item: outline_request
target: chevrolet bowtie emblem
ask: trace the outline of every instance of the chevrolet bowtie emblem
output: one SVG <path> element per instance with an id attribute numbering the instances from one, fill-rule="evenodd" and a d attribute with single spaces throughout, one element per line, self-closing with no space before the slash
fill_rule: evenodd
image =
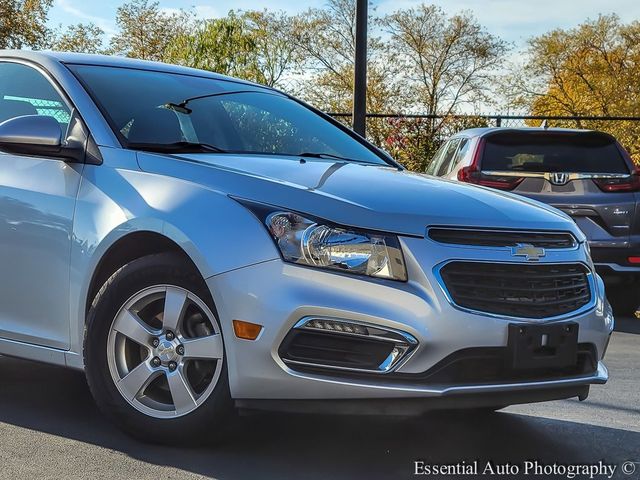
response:
<path id="1" fill-rule="evenodd" d="M 530 244 L 518 244 L 511 248 L 511 252 L 512 256 L 516 256 L 525 257 L 525 260 L 530 261 L 537 261 L 546 255 L 544 248 L 536 247 Z"/>

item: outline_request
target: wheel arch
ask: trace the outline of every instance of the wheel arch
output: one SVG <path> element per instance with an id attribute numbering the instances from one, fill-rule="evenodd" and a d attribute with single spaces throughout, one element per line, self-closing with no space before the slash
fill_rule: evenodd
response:
<path id="1" fill-rule="evenodd" d="M 132 261 L 145 256 L 161 253 L 172 252 L 181 256 L 187 265 L 202 273 L 194 261 L 177 242 L 165 235 L 151 230 L 141 230 L 132 232 L 122 236 L 112 243 L 101 256 L 91 276 L 85 303 L 85 318 L 97 293 L 107 280 L 119 269 Z"/>

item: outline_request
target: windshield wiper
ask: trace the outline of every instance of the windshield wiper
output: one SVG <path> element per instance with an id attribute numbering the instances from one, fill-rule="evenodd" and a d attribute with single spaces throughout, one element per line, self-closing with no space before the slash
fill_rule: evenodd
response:
<path id="1" fill-rule="evenodd" d="M 163 105 L 165 109 L 166 108 L 186 115 L 190 115 L 194 111 L 186 106 L 190 103 L 197 100 L 209 98 L 218 96 L 222 96 L 241 93 L 266 93 L 258 90 L 236 90 L 234 91 L 225 91 L 206 94 L 192 97 L 185 99 L 179 103 L 169 102 Z"/>
<path id="2" fill-rule="evenodd" d="M 341 156 L 328 153 L 316 152 L 303 152 L 294 156 L 313 158 L 330 159 L 334 159 L 349 162 L 376 165 L 386 165 L 381 163 L 353 159 L 346 157 Z"/>
<path id="3" fill-rule="evenodd" d="M 128 143 L 127 147 L 131 149 L 141 150 L 153 152 L 166 153 L 200 153 L 204 152 L 221 153 L 227 153 L 228 151 L 214 145 L 203 143 L 181 141 L 183 142 L 177 142 L 164 144 L 154 143 Z"/>

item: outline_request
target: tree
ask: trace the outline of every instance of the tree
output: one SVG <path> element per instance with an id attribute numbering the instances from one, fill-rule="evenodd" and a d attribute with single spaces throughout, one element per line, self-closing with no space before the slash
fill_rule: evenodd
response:
<path id="1" fill-rule="evenodd" d="M 526 61 L 510 79 L 508 90 L 517 93 L 510 98 L 512 106 L 529 108 L 533 115 L 554 116 L 640 116 L 640 23 L 636 21 L 624 26 L 616 15 L 601 16 L 569 30 L 557 29 L 530 40 Z M 640 162 L 640 146 L 637 142 L 640 132 L 638 122 L 567 121 L 552 123 L 555 125 L 597 129 L 607 131 L 617 137 L 629 150 L 636 160 Z"/>
<path id="2" fill-rule="evenodd" d="M 448 17 L 438 6 L 422 4 L 418 7 L 398 11 L 382 19 L 381 23 L 390 35 L 390 47 L 394 60 L 402 65 L 408 81 L 405 85 L 413 91 L 421 112 L 430 115 L 449 115 L 456 112 L 462 104 L 487 99 L 492 75 L 500 66 L 507 49 L 506 43 L 485 31 L 469 12 L 464 12 Z"/>
<path id="3" fill-rule="evenodd" d="M 164 60 L 169 46 L 175 38 L 186 33 L 193 25 L 193 13 L 182 10 L 176 13 L 170 13 L 161 9 L 158 2 L 151 2 L 147 0 L 132 0 L 118 7 L 116 15 L 116 22 L 119 28 L 119 33 L 112 38 L 110 46 L 112 53 L 140 59 L 160 61 Z"/>
<path id="4" fill-rule="evenodd" d="M 212 71 L 245 79 L 271 86 L 281 86 L 285 75 L 297 62 L 296 48 L 290 38 L 291 18 L 282 13 L 273 13 L 265 11 L 230 11 L 226 17 L 207 20 L 199 23 L 195 30 L 175 37 L 167 49 L 167 60 L 171 62 Z"/>
<path id="5" fill-rule="evenodd" d="M 256 58 L 257 47 L 255 39 L 243 18 L 230 11 L 227 17 L 202 21 L 192 33 L 185 32 L 175 37 L 170 44 L 167 50 L 167 59 L 171 62 L 251 80 L 258 81 L 260 77 Z"/>
<path id="6" fill-rule="evenodd" d="M 325 9 L 311 9 L 293 20 L 292 40 L 298 47 L 301 57 L 305 59 L 304 66 L 307 72 L 312 72 L 311 81 L 306 81 L 307 87 L 300 92 L 315 105 L 328 110 L 337 111 L 351 111 L 354 75 L 355 39 L 356 24 L 355 15 L 356 0 L 328 0 Z M 387 108 L 391 109 L 397 93 L 394 89 L 394 63 L 387 60 L 381 38 L 370 28 L 368 39 L 368 111 L 379 112 Z"/>
<path id="7" fill-rule="evenodd" d="M 412 96 L 407 102 L 415 110 L 428 115 L 442 115 L 442 118 L 429 118 L 415 122 L 408 128 L 406 122 L 396 122 L 400 128 L 386 141 L 390 150 L 402 156 L 408 167 L 423 172 L 432 155 L 439 145 L 444 132 L 451 129 L 452 121 L 451 114 L 458 113 L 462 105 L 488 99 L 492 75 L 500 66 L 507 49 L 506 43 L 486 32 L 470 13 L 464 12 L 448 17 L 438 6 L 421 4 L 417 7 L 397 11 L 383 18 L 379 22 L 389 35 L 388 55 L 402 72 L 403 90 Z M 413 148 L 404 150 L 398 146 L 410 142 Z"/>
<path id="8" fill-rule="evenodd" d="M 291 41 L 298 47 L 300 62 L 304 73 L 297 78 L 299 86 L 297 93 L 314 106 L 330 112 L 351 112 L 353 105 L 355 38 L 355 0 L 329 0 L 325 9 L 312 9 L 292 19 Z M 368 54 L 367 109 L 370 113 L 393 112 L 401 110 L 405 104 L 402 95 L 403 90 L 398 80 L 400 76 L 395 63 L 388 56 L 383 43 L 372 27 L 368 37 Z M 388 122 L 369 119 L 367 123 L 367 136 L 377 144 L 382 145 L 391 128 Z M 371 27 L 375 26 L 375 20 L 370 20 Z"/>
<path id="9" fill-rule="evenodd" d="M 25 47 L 38 48 L 45 44 L 48 31 L 46 25 L 48 11 L 52 4 L 52 0 L 0 0 L 0 48 L 15 48 L 17 49 Z"/>
<path id="10" fill-rule="evenodd" d="M 265 11 L 248 11 L 241 14 L 242 20 L 246 23 L 246 27 L 252 37 L 254 54 L 256 55 L 255 64 L 259 78 L 259 82 L 272 87 L 279 86 L 283 88 L 286 74 L 292 71 L 302 58 L 291 37 L 294 26 L 292 18 L 281 12 L 270 12 Z"/>
<path id="11" fill-rule="evenodd" d="M 52 41 L 50 43 L 50 48 L 54 50 L 93 54 L 102 52 L 104 31 L 93 23 L 84 24 L 81 23 L 69 26 L 65 31 L 54 32 Z"/>

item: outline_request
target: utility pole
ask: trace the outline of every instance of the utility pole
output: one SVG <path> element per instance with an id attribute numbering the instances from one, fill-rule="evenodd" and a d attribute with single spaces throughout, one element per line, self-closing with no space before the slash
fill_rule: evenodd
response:
<path id="1" fill-rule="evenodd" d="M 353 99 L 353 130 L 360 135 L 365 136 L 366 130 L 366 107 L 367 75 L 367 40 L 368 0 L 356 0 L 356 24 L 355 47 L 354 92 Z"/>

